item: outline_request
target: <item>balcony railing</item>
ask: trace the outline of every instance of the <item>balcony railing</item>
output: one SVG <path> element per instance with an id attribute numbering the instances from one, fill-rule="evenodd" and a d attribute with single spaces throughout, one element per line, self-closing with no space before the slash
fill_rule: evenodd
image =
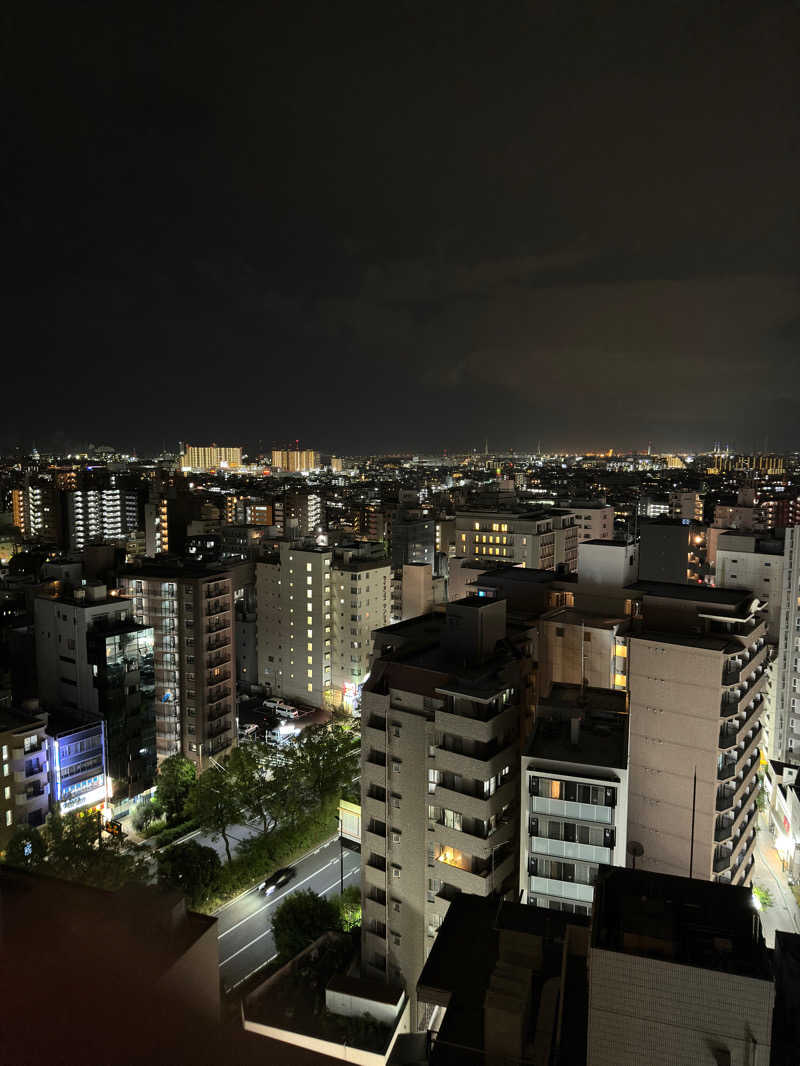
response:
<path id="1" fill-rule="evenodd" d="M 213 696 L 209 696 L 207 703 L 210 707 L 211 706 L 231 697 L 231 689 L 225 689 L 224 691 L 215 693 Z"/>
<path id="2" fill-rule="evenodd" d="M 729 868 L 731 863 L 731 850 L 726 853 L 715 857 L 713 863 L 713 869 L 715 873 L 721 873 Z"/>
<path id="3" fill-rule="evenodd" d="M 726 817 L 717 820 L 714 836 L 715 842 L 721 843 L 731 838 L 733 831 L 734 818 Z"/>

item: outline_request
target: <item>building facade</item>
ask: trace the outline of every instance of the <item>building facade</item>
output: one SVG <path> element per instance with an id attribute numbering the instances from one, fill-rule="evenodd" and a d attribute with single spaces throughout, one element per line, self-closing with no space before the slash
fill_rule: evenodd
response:
<path id="1" fill-rule="evenodd" d="M 140 527 L 138 494 L 134 491 L 118 488 L 76 490 L 66 493 L 67 540 L 70 548 L 79 550 L 91 543 L 114 541 L 123 542 Z"/>
<path id="2" fill-rule="evenodd" d="M 362 696 L 361 804 L 362 816 L 362 960 L 366 974 L 403 982 L 411 994 L 449 903 L 460 891 L 486 896 L 517 891 L 520 717 L 528 714 L 531 695 L 531 634 L 527 628 L 508 624 L 504 602 L 489 603 L 473 597 L 448 605 L 447 614 L 430 615 L 375 631 L 375 662 Z"/>
<path id="3" fill-rule="evenodd" d="M 515 511 L 459 510 L 456 515 L 456 554 L 474 561 L 507 563 L 528 568 L 548 570 L 561 566 L 570 571 L 577 569 L 578 529 L 573 511 L 559 508 Z"/>
<path id="4" fill-rule="evenodd" d="M 145 563 L 125 570 L 120 577 L 120 587 L 132 600 L 135 619 L 154 630 L 154 680 L 156 711 L 156 746 L 159 760 L 174 754 L 182 754 L 202 769 L 210 756 L 219 757 L 229 752 L 236 742 L 234 661 L 235 642 L 234 591 L 230 568 L 186 564 L 182 566 Z"/>
<path id="5" fill-rule="evenodd" d="M 242 447 L 219 446 L 215 444 L 207 445 L 194 445 L 185 444 L 181 456 L 181 466 L 183 470 L 201 472 L 223 469 L 237 469 L 242 466 Z"/>
<path id="6" fill-rule="evenodd" d="M 0 707 L 0 851 L 4 850 L 13 832 L 19 827 L 36 827 L 43 824 L 49 808 L 50 796 L 49 769 L 46 727 L 47 715 L 30 716 L 5 707 Z"/>
<path id="7" fill-rule="evenodd" d="M 133 602 L 98 583 L 68 591 L 53 585 L 49 594 L 38 595 L 35 602 L 35 631 L 40 700 L 45 710 L 83 712 L 103 720 L 111 799 L 130 798 L 152 786 L 156 767 L 156 742 L 154 651 L 153 628 L 136 621 Z"/>

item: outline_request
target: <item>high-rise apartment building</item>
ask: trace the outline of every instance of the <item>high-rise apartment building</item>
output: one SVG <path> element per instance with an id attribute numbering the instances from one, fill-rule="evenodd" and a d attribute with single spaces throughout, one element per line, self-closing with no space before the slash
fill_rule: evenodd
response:
<path id="1" fill-rule="evenodd" d="M 272 467 L 289 473 L 301 473 L 317 469 L 320 465 L 320 459 L 319 454 L 313 450 L 295 448 L 293 449 L 272 449 Z"/>
<path id="2" fill-rule="evenodd" d="M 433 569 L 435 562 L 435 519 L 427 512 L 418 508 L 402 508 L 392 515 L 391 528 L 391 559 L 393 569 L 398 570 L 407 564 L 414 565 L 420 564 L 429 566 Z"/>
<path id="3" fill-rule="evenodd" d="M 62 495 L 56 483 L 49 478 L 26 478 L 24 485 L 12 489 L 12 512 L 14 525 L 18 527 L 26 540 L 33 540 L 47 544 L 64 545 L 64 531 Z"/>
<path id="4" fill-rule="evenodd" d="M 317 533 L 324 524 L 324 513 L 322 497 L 318 493 L 287 492 L 283 499 L 283 528 L 286 536 L 300 537 L 311 536 Z"/>
<path id="5" fill-rule="evenodd" d="M 156 767 L 154 658 L 153 629 L 136 621 L 133 602 L 100 584 L 86 585 L 69 590 L 54 584 L 49 592 L 38 595 L 35 602 L 35 632 L 40 701 L 44 709 L 81 711 L 104 721 L 111 799 L 129 798 L 152 786 Z"/>
<path id="6" fill-rule="evenodd" d="M 785 530 L 783 569 L 780 587 L 779 641 L 774 706 L 771 723 L 770 750 L 772 757 L 784 761 L 796 763 L 800 760 L 800 608 L 800 527 L 793 527 Z"/>
<path id="7" fill-rule="evenodd" d="M 763 741 L 764 690 L 769 678 L 771 651 L 767 643 L 766 604 L 747 591 L 715 589 L 640 581 L 629 589 L 636 600 L 628 644 L 630 778 L 628 836 L 642 846 L 641 868 L 726 883 L 748 885 L 754 860 L 756 803 L 760 752 Z"/>
<path id="8" fill-rule="evenodd" d="M 362 963 L 367 974 L 403 981 L 410 996 L 451 899 L 462 891 L 483 896 L 517 891 L 520 719 L 528 716 L 531 697 L 531 630 L 507 618 L 505 603 L 470 597 L 447 606 L 447 611 L 392 625 L 375 631 L 375 660 L 362 696 L 361 788 L 362 792 Z"/>
<path id="9" fill-rule="evenodd" d="M 183 448 L 181 459 L 182 470 L 189 471 L 204 472 L 223 469 L 237 469 L 242 466 L 242 447 L 219 446 L 215 444 L 207 445 L 192 445 L 186 444 Z"/>
<path id="10" fill-rule="evenodd" d="M 125 594 L 132 598 L 134 615 L 139 622 L 152 628 L 154 636 L 155 695 L 156 703 L 156 745 L 159 760 L 177 753 L 182 754 L 202 769 L 210 756 L 220 756 L 229 752 L 236 742 L 234 660 L 233 578 L 230 568 L 209 566 L 145 563 L 127 568 L 120 576 L 120 585 Z"/>
<path id="11" fill-rule="evenodd" d="M 332 572 L 333 552 L 331 548 L 285 540 L 278 545 L 278 550 L 256 564 L 256 578 L 259 654 L 259 681 L 267 686 L 273 695 L 319 707 L 323 706 L 333 686 L 333 597 Z"/>
<path id="12" fill-rule="evenodd" d="M 121 542 L 127 540 L 128 535 L 140 527 L 139 512 L 139 500 L 137 492 L 120 488 L 74 490 L 65 494 L 68 546 L 78 551 L 90 543 L 114 541 Z"/>
<path id="13" fill-rule="evenodd" d="M 480 561 L 503 562 L 528 568 L 548 570 L 561 566 L 570 571 L 577 569 L 578 528 L 574 511 L 560 508 L 542 508 L 533 510 L 500 510 L 490 511 L 479 509 L 459 510 L 456 515 L 456 555 Z"/>
<path id="14" fill-rule="evenodd" d="M 43 824 L 49 808 L 50 787 L 46 729 L 47 716 L 40 714 L 32 717 L 6 707 L 0 707 L 0 850 L 4 850 L 15 829 L 22 826 L 38 826 Z"/>
<path id="15" fill-rule="evenodd" d="M 388 624 L 391 616 L 391 566 L 379 543 L 355 548 L 335 548 L 332 566 L 333 631 L 331 682 L 334 692 L 341 693 L 344 704 L 351 707 L 369 674 L 373 648 L 372 631 Z"/>
<path id="16" fill-rule="evenodd" d="M 308 542 L 286 540 L 279 543 L 277 550 L 255 565 L 258 612 L 259 681 L 269 686 L 272 694 L 319 708 L 330 703 L 352 705 L 368 673 L 372 649 L 371 632 L 390 618 L 391 570 L 380 545 L 331 548 Z"/>

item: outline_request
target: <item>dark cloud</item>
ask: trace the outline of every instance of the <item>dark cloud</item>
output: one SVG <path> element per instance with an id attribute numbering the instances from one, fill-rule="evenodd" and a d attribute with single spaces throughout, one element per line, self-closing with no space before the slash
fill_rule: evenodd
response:
<path id="1" fill-rule="evenodd" d="M 294 437 L 337 450 L 464 447 L 489 437 L 510 445 L 617 446 L 700 446 L 719 436 L 797 447 L 795 408 L 798 329 L 798 9 L 792 3 L 671 3 L 341 6 L 325 3 L 244 8 L 204 0 L 185 9 L 163 4 L 153 22 L 144 11 L 86 5 L 32 5 L 6 20 L 8 107 L 2 120 L 10 165 L 3 199 L 9 237 L 11 374 L 20 409 L 5 427 L 6 442 L 55 432 L 152 446 L 186 437 L 270 442 Z"/>

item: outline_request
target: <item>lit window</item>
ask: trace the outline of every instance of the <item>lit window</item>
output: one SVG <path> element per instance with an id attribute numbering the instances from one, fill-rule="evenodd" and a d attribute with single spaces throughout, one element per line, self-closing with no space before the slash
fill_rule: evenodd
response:
<path id="1" fill-rule="evenodd" d="M 626 686 L 626 674 L 616 673 L 615 676 L 615 688 L 620 689 L 624 689 Z"/>
<path id="2" fill-rule="evenodd" d="M 624 644 L 616 644 L 615 652 L 617 657 L 623 658 L 627 658 L 627 646 Z"/>
<path id="3" fill-rule="evenodd" d="M 475 522 L 474 524 L 474 528 L 475 530 L 479 530 L 480 528 L 480 524 L 479 522 Z"/>
<path id="4" fill-rule="evenodd" d="M 307 659 L 307 663 L 308 667 L 313 665 L 313 660 L 312 656 L 308 656 Z"/>
<path id="5" fill-rule="evenodd" d="M 309 682 L 307 685 L 307 690 L 309 693 L 313 691 L 313 684 Z"/>
<path id="6" fill-rule="evenodd" d="M 309 561 L 306 565 L 306 570 L 309 572 L 313 571 L 312 570 L 312 563 L 310 562 Z"/>

